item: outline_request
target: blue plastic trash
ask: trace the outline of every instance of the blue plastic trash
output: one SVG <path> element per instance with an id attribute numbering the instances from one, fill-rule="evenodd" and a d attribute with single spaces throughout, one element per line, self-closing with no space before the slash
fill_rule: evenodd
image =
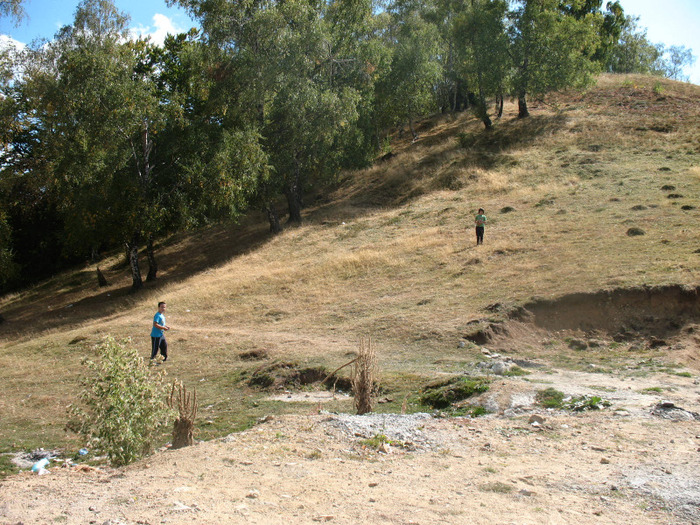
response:
<path id="1" fill-rule="evenodd" d="M 50 461 L 49 458 L 44 458 L 34 463 L 32 467 L 32 472 L 37 472 L 37 473 L 44 469 L 48 465 Z"/>
<path id="2" fill-rule="evenodd" d="M 79 451 L 79 455 L 83 456 L 88 454 L 89 451 L 85 448 L 81 448 Z"/>

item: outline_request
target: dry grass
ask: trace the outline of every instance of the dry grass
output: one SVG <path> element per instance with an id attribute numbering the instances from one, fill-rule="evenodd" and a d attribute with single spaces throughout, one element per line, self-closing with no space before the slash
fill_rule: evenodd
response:
<path id="1" fill-rule="evenodd" d="M 532 107 L 533 119 L 519 122 L 512 102 L 490 135 L 469 115 L 435 117 L 425 122 L 417 142 L 395 139 L 391 147 L 395 157 L 359 172 L 346 174 L 335 190 L 306 211 L 305 225 L 270 238 L 263 216 L 252 214 L 242 226 L 223 225 L 191 236 L 176 236 L 159 246 L 161 278 L 136 297 L 127 293 L 131 280 L 116 256 L 99 264 L 111 286 L 98 289 L 95 266 L 87 266 L 21 293 L 0 298 L 0 309 L 7 321 L 0 326 L 0 448 L 64 444 L 62 408 L 74 398 L 80 359 L 102 335 L 130 336 L 147 355 L 149 324 L 159 299 L 167 301 L 171 357 L 166 366 L 171 376 L 197 387 L 203 419 L 213 422 L 201 429 L 200 438 L 227 432 L 266 410 L 288 410 L 261 402 L 260 394 L 245 387 L 244 374 L 256 365 L 237 358 L 242 352 L 263 350 L 268 359 L 334 368 L 347 361 L 356 333 L 371 333 L 382 350 L 378 363 L 387 387 L 403 388 L 476 358 L 475 352 L 457 348 L 470 320 L 491 316 L 486 307 L 494 303 L 519 304 L 531 298 L 606 288 L 673 283 L 697 284 L 700 265 L 698 224 L 700 87 L 655 78 L 603 76 L 589 92 L 560 94 Z M 480 206 L 489 218 L 484 245 L 475 247 L 472 218 Z M 625 232 L 633 226 L 645 230 L 643 237 L 628 237 Z M 660 189 L 673 184 L 674 192 Z"/>

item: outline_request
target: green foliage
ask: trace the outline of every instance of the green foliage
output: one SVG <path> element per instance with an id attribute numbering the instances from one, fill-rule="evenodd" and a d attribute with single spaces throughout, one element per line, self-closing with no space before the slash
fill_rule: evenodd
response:
<path id="1" fill-rule="evenodd" d="M 622 26 L 622 30 L 618 40 L 611 47 L 605 63 L 605 69 L 610 72 L 619 73 L 643 73 L 662 74 L 661 60 L 663 53 L 663 46 L 653 44 L 647 40 L 646 29 L 638 28 L 638 17 L 627 16 Z"/>
<path id="2" fill-rule="evenodd" d="M 109 335 L 95 349 L 99 360 L 94 361 L 88 357 L 84 362 L 90 372 L 82 381 L 83 389 L 79 396 L 81 403 L 69 406 L 70 421 L 67 427 L 85 436 L 90 441 L 90 447 L 108 456 L 114 466 L 126 465 L 150 453 L 153 449 L 155 439 L 161 429 L 173 415 L 166 405 L 167 388 L 163 380 L 163 373 L 156 372 L 145 363 L 129 340 L 119 342 Z"/>
<path id="3" fill-rule="evenodd" d="M 0 3 L 0 18 L 4 17 L 8 17 L 14 19 L 15 23 L 18 24 L 27 16 L 24 10 L 23 5 L 24 0 L 2 0 Z"/>
<path id="4" fill-rule="evenodd" d="M 442 382 L 429 385 L 424 388 L 419 398 L 420 403 L 438 409 L 447 408 L 453 403 L 487 391 L 489 388 L 489 381 L 482 379 L 473 379 L 463 376 L 459 376 Z"/>
<path id="5" fill-rule="evenodd" d="M 590 51 L 597 48 L 599 40 L 596 25 L 589 15 L 579 19 L 567 15 L 560 10 L 559 0 L 519 0 L 519 7 L 510 13 L 513 21 L 509 29 L 511 40 L 511 52 L 514 59 L 515 73 L 513 81 L 514 92 L 518 96 L 520 104 L 520 116 L 526 116 L 525 96 L 539 96 L 548 92 L 574 86 L 584 86 L 592 82 L 592 74 L 596 72 L 598 65 L 591 58 Z"/>
<path id="6" fill-rule="evenodd" d="M 550 387 L 546 389 L 538 391 L 536 395 L 536 402 L 546 408 L 556 408 L 575 411 L 595 410 L 610 406 L 610 402 L 604 400 L 598 396 L 593 396 L 587 395 L 572 397 L 567 397 L 564 393 Z"/>
<path id="7" fill-rule="evenodd" d="M 548 389 L 538 391 L 536 395 L 536 402 L 542 406 L 546 408 L 560 408 L 565 397 L 564 393 L 555 389 L 551 387 L 546 388 Z"/>
<path id="8" fill-rule="evenodd" d="M 360 444 L 369 448 L 378 449 L 384 444 L 388 444 L 394 446 L 399 446 L 402 444 L 400 442 L 391 440 L 384 434 L 379 433 L 371 438 L 366 439 L 360 441 Z"/>
<path id="9" fill-rule="evenodd" d="M 491 124 L 486 102 L 487 97 L 492 97 L 503 94 L 506 88 L 510 62 L 508 53 L 509 43 L 505 28 L 507 4 L 504 0 L 473 2 L 457 14 L 453 28 L 453 38 L 456 44 L 458 65 L 456 69 L 477 94 L 477 103 L 474 107 L 475 114 L 489 128 Z"/>
<path id="10" fill-rule="evenodd" d="M 610 402 L 597 396 L 582 395 L 584 396 L 573 397 L 562 404 L 562 408 L 573 411 L 598 410 L 602 409 L 602 408 L 611 406 Z"/>
<path id="11" fill-rule="evenodd" d="M 449 414 L 456 416 L 468 416 L 474 418 L 486 415 L 490 413 L 486 408 L 480 405 L 468 405 L 463 407 L 457 408 Z"/>

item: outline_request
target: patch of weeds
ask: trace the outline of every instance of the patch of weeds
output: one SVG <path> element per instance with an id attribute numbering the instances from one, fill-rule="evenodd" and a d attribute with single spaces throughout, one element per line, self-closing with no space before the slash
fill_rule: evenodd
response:
<path id="1" fill-rule="evenodd" d="M 675 372 L 672 374 L 680 377 L 684 377 L 691 378 L 692 376 L 693 375 L 689 372 Z"/>
<path id="2" fill-rule="evenodd" d="M 562 407 L 568 410 L 574 411 L 597 410 L 611 406 L 610 402 L 597 396 L 584 395 L 579 397 L 573 397 L 570 399 L 563 402 Z"/>
<path id="3" fill-rule="evenodd" d="M 494 467 L 492 467 L 488 466 L 490 467 L 485 467 L 483 470 L 488 473 L 494 474 L 498 472 Z"/>
<path id="4" fill-rule="evenodd" d="M 546 408 L 558 408 L 562 406 L 562 403 L 565 397 L 564 393 L 555 389 L 556 388 L 548 387 L 547 389 L 538 391 L 536 395 L 536 402 L 542 406 Z"/>
<path id="5" fill-rule="evenodd" d="M 499 481 L 479 485 L 479 489 L 483 492 L 491 492 L 503 494 L 507 494 L 512 493 L 515 489 L 514 485 L 507 484 Z"/>
<path id="6" fill-rule="evenodd" d="M 480 405 L 470 405 L 462 407 L 456 408 L 450 415 L 457 416 L 468 416 L 474 418 L 486 415 L 490 413 L 486 408 Z"/>
<path id="7" fill-rule="evenodd" d="M 401 442 L 389 439 L 386 435 L 379 433 L 371 438 L 365 439 L 360 441 L 360 445 L 377 450 L 384 444 L 388 444 L 394 446 L 402 446 Z"/>
<path id="8" fill-rule="evenodd" d="M 655 393 L 663 393 L 663 389 L 660 387 L 651 387 L 640 390 L 640 393 L 650 394 Z"/>
<path id="9" fill-rule="evenodd" d="M 489 381 L 482 379 L 472 379 L 463 376 L 459 376 L 440 382 L 431 384 L 424 387 L 419 398 L 420 403 L 436 409 L 447 408 L 453 403 L 487 391 L 489 388 Z"/>

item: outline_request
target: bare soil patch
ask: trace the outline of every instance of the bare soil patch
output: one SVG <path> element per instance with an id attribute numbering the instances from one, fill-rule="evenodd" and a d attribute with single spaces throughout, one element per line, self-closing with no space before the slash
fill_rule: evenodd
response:
<path id="1" fill-rule="evenodd" d="M 538 410 L 542 424 L 531 424 L 529 416 L 436 419 L 428 415 L 378 415 L 356 416 L 328 414 L 266 418 L 265 422 L 247 431 L 180 450 L 164 450 L 149 459 L 121 470 L 79 467 L 54 468 L 44 477 L 28 472 L 4 480 L 0 497 L 0 524 L 25 523 L 176 524 L 193 523 L 390 523 L 413 524 L 462 523 L 553 523 L 608 524 L 697 523 L 700 518 L 700 485 L 696 473 L 700 442 L 697 422 L 683 421 L 674 422 L 645 413 L 623 415 L 618 409 L 576 414 Z M 392 443 L 379 452 L 365 440 L 382 433 Z"/>

